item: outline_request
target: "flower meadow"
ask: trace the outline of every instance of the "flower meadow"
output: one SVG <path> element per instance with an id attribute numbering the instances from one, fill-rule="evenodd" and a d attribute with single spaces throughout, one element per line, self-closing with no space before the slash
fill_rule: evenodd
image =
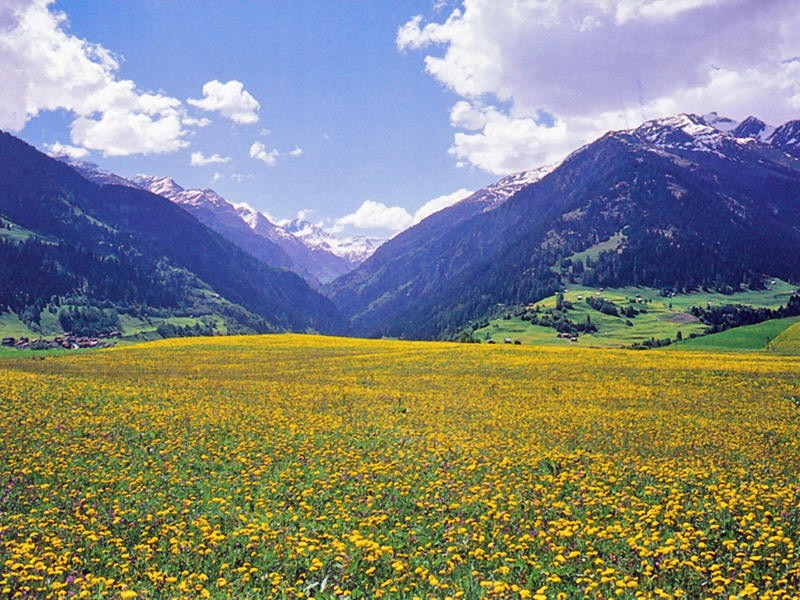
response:
<path id="1" fill-rule="evenodd" d="M 28 352 L 0 360 L 0 596 L 11 598 L 581 598 L 800 598 L 800 359 L 762 354 L 713 354 L 373 341 L 291 335 L 175 340 L 33 360 Z"/>

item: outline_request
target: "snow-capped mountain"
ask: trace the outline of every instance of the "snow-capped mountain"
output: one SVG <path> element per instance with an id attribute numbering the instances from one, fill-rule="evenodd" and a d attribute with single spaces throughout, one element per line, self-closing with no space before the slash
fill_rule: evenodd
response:
<path id="1" fill-rule="evenodd" d="M 737 151 L 749 140 L 740 140 L 729 133 L 709 124 L 703 117 L 689 114 L 680 114 L 674 117 L 652 120 L 627 133 L 650 146 L 667 150 L 680 150 L 709 153 L 721 156 Z"/>
<path id="2" fill-rule="evenodd" d="M 294 271 L 310 282 L 316 284 L 307 272 L 297 266 L 283 249 L 268 239 L 257 235 L 241 218 L 233 205 L 211 189 L 185 189 L 169 177 L 159 177 L 144 175 L 138 175 L 131 178 L 131 182 L 151 192 L 167 198 L 194 216 L 202 223 L 254 256 L 272 266 Z"/>
<path id="3" fill-rule="evenodd" d="M 736 129 L 740 124 L 740 123 L 728 117 L 722 116 L 716 112 L 712 112 L 702 116 L 702 120 L 707 124 L 725 133 L 729 133 Z"/>
<path id="4" fill-rule="evenodd" d="M 299 239 L 310 248 L 319 249 L 333 254 L 343 259 L 350 265 L 351 269 L 359 265 L 376 251 L 386 240 L 381 238 L 359 235 L 343 238 L 337 237 L 320 227 L 304 219 L 298 218 L 291 220 L 281 221 L 280 224 L 283 229 Z"/>
<path id="5" fill-rule="evenodd" d="M 257 211 L 245 203 L 233 204 L 212 190 L 184 189 L 170 178 L 139 175 L 130 180 L 135 184 L 167 198 L 180 205 L 193 214 L 203 223 L 268 263 L 295 271 L 316 287 L 329 282 L 353 269 L 375 250 L 380 241 L 367 238 L 354 238 L 338 239 L 320 228 L 299 220 L 274 223 L 262 212 Z"/>
<path id="6" fill-rule="evenodd" d="M 570 280 L 600 287 L 633 285 L 688 290 L 700 287 L 728 290 L 760 285 L 767 276 L 800 281 L 800 121 L 792 121 L 774 129 L 754 117 L 739 122 L 714 113 L 704 116 L 685 114 L 654 120 L 630 130 L 609 132 L 571 154 L 555 168 L 508 177 L 435 214 L 386 242 L 363 265 L 329 285 L 326 292 L 350 320 L 354 331 L 362 335 L 428 338 L 449 335 L 496 310 L 498 305 L 534 302 L 563 288 Z M 597 249 L 591 261 L 580 258 L 589 249 Z M 603 246 L 617 239 L 615 247 Z"/>
<path id="7" fill-rule="evenodd" d="M 365 260 L 385 240 L 363 236 L 339 238 L 319 227 L 301 219 L 289 220 L 276 225 L 263 213 L 257 211 L 246 204 L 233 204 L 211 189 L 185 189 L 170 177 L 139 175 L 127 179 L 102 169 L 96 164 L 77 160 L 64 156 L 56 156 L 57 159 L 68 164 L 89 180 L 100 185 L 119 185 L 141 188 L 166 198 L 188 211 L 204 224 L 269 265 L 293 271 L 300 275 L 315 288 L 327 283 L 348 272 Z"/>
<path id="8" fill-rule="evenodd" d="M 724 117 L 720 117 L 716 112 L 703 116 L 684 114 L 650 121 L 633 130 L 627 132 L 645 142 L 664 149 L 714 153 L 730 157 L 732 152 L 742 151 L 748 145 L 755 143 L 794 155 L 800 150 L 800 121 L 790 121 L 777 128 L 768 124 L 754 116 L 750 116 L 740 122 Z"/>
<path id="9" fill-rule="evenodd" d="M 112 306 L 120 315 L 163 316 L 165 308 L 184 314 L 216 316 L 229 332 L 305 331 L 310 329 L 331 333 L 346 333 L 346 326 L 336 308 L 294 273 L 270 267 L 198 221 L 177 204 L 89 166 L 79 170 L 42 153 L 11 134 L 0 132 L 0 220 L 29 233 L 4 246 L 0 264 L 4 267 L 0 282 L 3 293 L 0 303 L 6 309 L 37 316 L 45 305 L 55 311 L 64 301 L 100 312 Z"/>
<path id="10" fill-rule="evenodd" d="M 768 143 L 774 148 L 776 148 L 794 157 L 800 158 L 800 120 L 793 120 L 782 125 L 776 129 L 768 139 Z"/>
<path id="11" fill-rule="evenodd" d="M 733 137 L 747 139 L 754 139 L 763 142 L 767 142 L 774 132 L 775 128 L 766 124 L 766 123 L 756 117 L 750 116 L 740 123 L 730 133 Z"/>
<path id="12" fill-rule="evenodd" d="M 99 185 L 119 185 L 129 187 L 138 187 L 126 179 L 109 171 L 102 169 L 95 163 L 79 160 L 63 154 L 52 154 L 51 157 L 70 166 L 81 174 L 85 178 Z"/>
<path id="13" fill-rule="evenodd" d="M 352 263 L 329 247 L 321 246 L 296 234 L 282 223 L 276 225 L 263 213 L 255 210 L 246 204 L 240 204 L 236 206 L 237 215 L 258 235 L 268 239 L 283 249 L 296 264 L 300 264 L 316 278 L 320 283 L 325 284 L 352 270 L 359 263 Z"/>

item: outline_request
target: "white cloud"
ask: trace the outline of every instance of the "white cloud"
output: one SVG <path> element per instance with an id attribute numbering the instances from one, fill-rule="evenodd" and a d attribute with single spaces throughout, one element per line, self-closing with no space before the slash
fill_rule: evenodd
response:
<path id="1" fill-rule="evenodd" d="M 371 200 L 365 200 L 356 211 L 335 220 L 332 225 L 327 228 L 331 233 L 340 233 L 347 225 L 359 229 L 386 230 L 396 233 L 415 225 L 427 217 L 454 204 L 470 195 L 472 192 L 463 188 L 455 192 L 434 198 L 423 204 L 413 215 L 407 210 L 400 206 L 388 206 L 384 203 Z M 310 216 L 310 212 L 300 211 L 297 216 L 304 220 Z"/>
<path id="2" fill-rule="evenodd" d="M 231 160 L 230 157 L 224 157 L 216 153 L 208 157 L 204 156 L 202 152 L 199 151 L 195 152 L 191 152 L 190 161 L 191 166 L 204 166 L 212 164 L 222 164 L 227 163 Z"/>
<path id="3" fill-rule="evenodd" d="M 195 118 L 186 116 L 182 118 L 182 123 L 187 126 L 198 127 L 200 128 L 208 126 L 211 122 L 211 120 L 207 118 Z"/>
<path id="4" fill-rule="evenodd" d="M 49 10 L 53 0 L 14 0 L 0 8 L 0 102 L 0 127 L 16 132 L 22 129 L 29 120 L 41 112 L 63 109 L 75 116 L 71 126 L 71 140 L 75 145 L 113 155 L 171 152 L 187 145 L 183 138 L 187 133 L 181 120 L 184 112 L 180 101 L 167 95 L 141 92 L 132 81 L 118 79 L 119 62 L 106 48 L 68 34 L 64 14 Z"/>
<path id="5" fill-rule="evenodd" d="M 518 0 L 510 3 L 493 0 L 465 0 L 442 22 L 427 22 L 416 16 L 398 30 L 396 41 L 399 50 L 426 50 L 425 64 L 427 72 L 462 98 L 451 109 L 451 124 L 457 129 L 451 151 L 461 164 L 472 164 L 497 175 L 554 161 L 610 129 L 633 127 L 643 120 L 683 112 L 705 113 L 714 110 L 740 120 L 751 113 L 775 124 L 796 118 L 800 103 L 800 68 L 796 59 L 800 54 L 800 14 L 795 0 L 590 0 Z"/>
<path id="6" fill-rule="evenodd" d="M 397 206 L 388 206 L 382 203 L 366 199 L 356 211 L 336 220 L 334 230 L 340 231 L 345 226 L 349 225 L 361 229 L 383 229 L 395 232 L 405 229 L 413 223 L 413 216 L 404 208 Z"/>
<path id="7" fill-rule="evenodd" d="M 461 188 L 455 192 L 437 197 L 428 201 L 415 212 L 413 218 L 413 224 L 420 222 L 429 216 L 446 208 L 470 196 L 473 192 L 464 188 Z"/>
<path id="8" fill-rule="evenodd" d="M 261 141 L 254 141 L 250 148 L 249 153 L 252 158 L 263 161 L 270 166 L 276 166 L 278 157 L 287 155 L 294 157 L 298 157 L 302 155 L 303 151 L 300 147 L 296 147 L 287 153 L 283 153 L 275 149 L 267 150 L 267 147 Z"/>
<path id="9" fill-rule="evenodd" d="M 215 111 L 239 124 L 252 124 L 258 122 L 259 118 L 257 113 L 260 108 L 260 104 L 250 93 L 245 90 L 242 82 L 234 80 L 224 83 L 217 80 L 212 80 L 203 85 L 203 99 L 188 99 L 187 103 L 207 111 Z"/>
<path id="10" fill-rule="evenodd" d="M 86 157 L 90 152 L 84 148 L 62 144 L 58 142 L 51 144 L 45 144 L 45 148 L 51 156 L 66 156 L 73 159 L 78 159 Z"/>
<path id="11" fill-rule="evenodd" d="M 249 152 L 250 157 L 261 161 L 270 166 L 276 166 L 277 158 L 280 154 L 276 149 L 267 150 L 265 145 L 261 142 L 257 141 L 251 145 Z"/>

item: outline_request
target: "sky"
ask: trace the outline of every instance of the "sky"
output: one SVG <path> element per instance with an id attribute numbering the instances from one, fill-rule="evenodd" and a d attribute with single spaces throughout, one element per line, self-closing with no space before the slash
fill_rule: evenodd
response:
<path id="1" fill-rule="evenodd" d="M 0 127 L 45 151 L 68 153 L 126 177 L 140 173 L 172 177 L 185 188 L 212 188 L 234 203 L 245 202 L 278 221 L 300 215 L 341 235 L 364 233 L 387 237 L 507 174 L 555 162 L 609 130 L 635 127 L 644 120 L 685 112 L 721 114 L 739 120 L 753 114 L 774 125 L 800 117 L 800 11 L 795 0 L 349 0 L 0 0 Z"/>

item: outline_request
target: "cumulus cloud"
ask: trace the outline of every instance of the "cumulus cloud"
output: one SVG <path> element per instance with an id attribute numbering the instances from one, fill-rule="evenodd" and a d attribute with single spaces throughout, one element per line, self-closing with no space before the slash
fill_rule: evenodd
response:
<path id="1" fill-rule="evenodd" d="M 161 94 L 140 92 L 132 81 L 116 78 L 120 62 L 111 52 L 99 45 L 78 38 L 66 32 L 66 18 L 62 13 L 49 10 L 52 0 L 7 0 L 0 9 L 0 88 L 5 91 L 0 96 L 0 127 L 17 132 L 41 111 L 66 110 L 75 116 L 70 132 L 72 144 L 109 155 L 171 152 L 187 145 L 183 138 L 187 133 L 182 122 L 184 113 L 180 100 Z"/>
<path id="2" fill-rule="evenodd" d="M 199 151 L 195 152 L 191 152 L 190 161 L 191 166 L 204 166 L 212 164 L 221 164 L 230 162 L 230 157 L 224 157 L 216 153 L 208 157 L 204 156 L 202 152 Z"/>
<path id="3" fill-rule="evenodd" d="M 361 229 L 383 229 L 395 232 L 402 230 L 410 226 L 414 217 L 404 208 L 397 206 L 388 206 L 384 203 L 366 199 L 356 211 L 340 218 L 335 223 L 339 230 L 343 227 L 349 225 Z"/>
<path id="4" fill-rule="evenodd" d="M 426 51 L 425 71 L 462 98 L 451 109 L 451 122 L 456 131 L 450 152 L 463 164 L 471 164 L 498 175 L 558 160 L 572 150 L 611 129 L 631 128 L 643 120 L 683 112 L 707 113 L 714 110 L 740 120 L 751 113 L 776 124 L 796 117 L 800 106 L 800 13 L 794 0 L 608 0 L 519 0 L 511 3 L 492 0 L 465 0 L 441 22 L 427 22 L 416 16 L 398 30 L 396 42 L 401 51 Z"/>
<path id="5" fill-rule="evenodd" d="M 268 150 L 262 142 L 256 141 L 251 146 L 249 152 L 250 157 L 263 162 L 270 166 L 276 166 L 277 158 L 280 154 L 276 149 Z"/>
<path id="6" fill-rule="evenodd" d="M 213 80 L 206 83 L 202 88 L 203 94 L 203 99 L 188 99 L 187 103 L 206 111 L 214 111 L 239 124 L 252 124 L 258 122 L 259 118 L 257 113 L 260 108 L 260 104 L 250 93 L 245 90 L 243 82 L 233 80 L 223 83 L 217 80 Z"/>
<path id="7" fill-rule="evenodd" d="M 63 144 L 59 142 L 51 144 L 45 144 L 45 148 L 51 156 L 65 156 L 74 159 L 78 159 L 86 157 L 90 152 L 84 148 Z"/>
<path id="8" fill-rule="evenodd" d="M 293 157 L 298 157 L 302 155 L 303 151 L 300 147 L 296 147 L 292 150 L 284 154 L 276 149 L 267 150 L 266 145 L 259 141 L 255 141 L 251 146 L 249 152 L 250 156 L 255 159 L 260 160 L 270 166 L 276 166 L 278 157 L 287 155 Z"/>
<path id="9" fill-rule="evenodd" d="M 473 192 L 464 188 L 461 188 L 455 192 L 437 197 L 430 200 L 424 204 L 414 213 L 413 220 L 413 224 L 416 224 L 429 216 L 446 208 L 464 199 L 473 193 Z"/>
<path id="10" fill-rule="evenodd" d="M 182 120 L 182 123 L 187 126 L 202 128 L 207 126 L 211 123 L 210 119 L 206 118 L 197 118 L 185 116 Z"/>
<path id="11" fill-rule="evenodd" d="M 413 215 L 407 210 L 400 206 L 389 206 L 381 202 L 370 200 L 365 200 L 356 211 L 337 219 L 329 229 L 332 232 L 337 233 L 343 230 L 345 226 L 351 226 L 358 229 L 387 230 L 395 234 L 418 223 L 427 217 L 454 204 L 470 195 L 470 191 L 463 188 L 455 192 L 434 198 L 423 204 Z"/>

